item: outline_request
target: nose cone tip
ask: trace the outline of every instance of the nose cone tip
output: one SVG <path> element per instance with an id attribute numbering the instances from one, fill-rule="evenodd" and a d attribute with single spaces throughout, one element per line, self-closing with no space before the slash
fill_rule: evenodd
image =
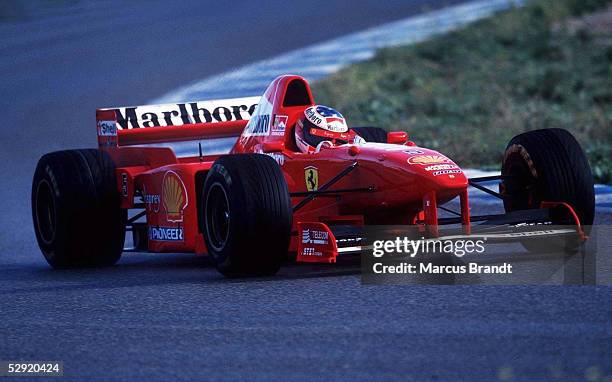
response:
<path id="1" fill-rule="evenodd" d="M 438 153 L 432 150 L 429 150 L 422 155 L 410 156 L 407 161 L 412 171 L 418 173 L 424 178 L 428 180 L 435 188 L 442 189 L 459 189 L 467 187 L 468 183 L 467 178 L 459 166 L 445 156 Z"/>
<path id="2" fill-rule="evenodd" d="M 453 170 L 443 170 L 437 174 L 431 174 L 430 179 L 437 185 L 444 188 L 463 188 L 467 187 L 468 183 L 467 178 L 461 169 L 458 168 Z"/>

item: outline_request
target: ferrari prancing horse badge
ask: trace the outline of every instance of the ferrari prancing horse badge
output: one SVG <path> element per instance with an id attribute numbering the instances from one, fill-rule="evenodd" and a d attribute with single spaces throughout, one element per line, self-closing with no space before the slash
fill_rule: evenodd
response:
<path id="1" fill-rule="evenodd" d="M 306 187 L 308 191 L 317 191 L 318 187 L 318 169 L 313 166 L 309 166 L 304 169 L 305 173 L 305 177 Z"/>

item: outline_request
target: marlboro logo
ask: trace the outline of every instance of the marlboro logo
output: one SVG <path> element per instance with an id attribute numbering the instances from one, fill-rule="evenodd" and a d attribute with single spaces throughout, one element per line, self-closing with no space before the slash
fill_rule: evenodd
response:
<path id="1" fill-rule="evenodd" d="M 167 126 L 178 126 L 186 124 L 203 123 L 211 123 L 228 121 L 249 120 L 254 113 L 260 97 L 248 97 L 225 100 L 155 105 L 115 108 L 102 110 L 113 110 L 117 119 L 117 129 L 126 129 L 145 128 Z"/>

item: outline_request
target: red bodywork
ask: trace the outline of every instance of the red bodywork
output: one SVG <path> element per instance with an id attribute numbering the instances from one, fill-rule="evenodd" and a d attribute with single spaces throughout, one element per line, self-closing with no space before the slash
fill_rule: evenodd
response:
<path id="1" fill-rule="evenodd" d="M 305 108 L 314 104 L 309 85 L 301 76 L 280 76 L 270 84 L 249 119 L 208 123 L 183 123 L 179 126 L 167 126 L 148 128 L 132 128 L 126 123 L 120 127 L 118 109 L 101 109 L 97 110 L 99 145 L 111 155 L 117 166 L 117 179 L 122 197 L 122 208 L 142 208 L 146 209 L 146 226 L 148 237 L 148 250 L 152 252 L 193 252 L 205 255 L 206 249 L 199 223 L 200 200 L 199 191 L 208 171 L 220 154 L 198 154 L 198 146 L 202 141 L 238 137 L 229 153 L 261 153 L 270 155 L 280 164 L 291 194 L 294 207 L 343 171 L 351 171 L 312 200 L 295 210 L 290 251 L 296 251 L 298 261 L 334 262 L 338 251 L 335 238 L 329 227 L 337 224 L 359 226 L 366 224 L 419 224 L 433 236 L 437 234 L 437 206 L 460 195 L 461 201 L 461 219 L 465 231 L 469 232 L 470 222 L 467 191 L 468 179 L 455 163 L 438 152 L 417 146 L 401 133 L 389 133 L 389 140 L 396 144 L 369 143 L 361 145 L 346 145 L 324 148 L 315 153 L 301 153 L 295 144 L 293 127 Z M 172 144 L 192 147 L 191 155 L 176 157 Z M 240 108 L 243 113 L 249 105 Z M 217 110 L 217 116 L 225 111 Z"/>

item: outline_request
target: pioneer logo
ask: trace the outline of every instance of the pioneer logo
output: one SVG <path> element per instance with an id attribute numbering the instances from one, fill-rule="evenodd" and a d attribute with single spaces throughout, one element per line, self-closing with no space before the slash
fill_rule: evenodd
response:
<path id="1" fill-rule="evenodd" d="M 149 240 L 154 241 L 183 241 L 184 239 L 183 232 L 183 228 L 179 227 L 149 227 Z"/>

